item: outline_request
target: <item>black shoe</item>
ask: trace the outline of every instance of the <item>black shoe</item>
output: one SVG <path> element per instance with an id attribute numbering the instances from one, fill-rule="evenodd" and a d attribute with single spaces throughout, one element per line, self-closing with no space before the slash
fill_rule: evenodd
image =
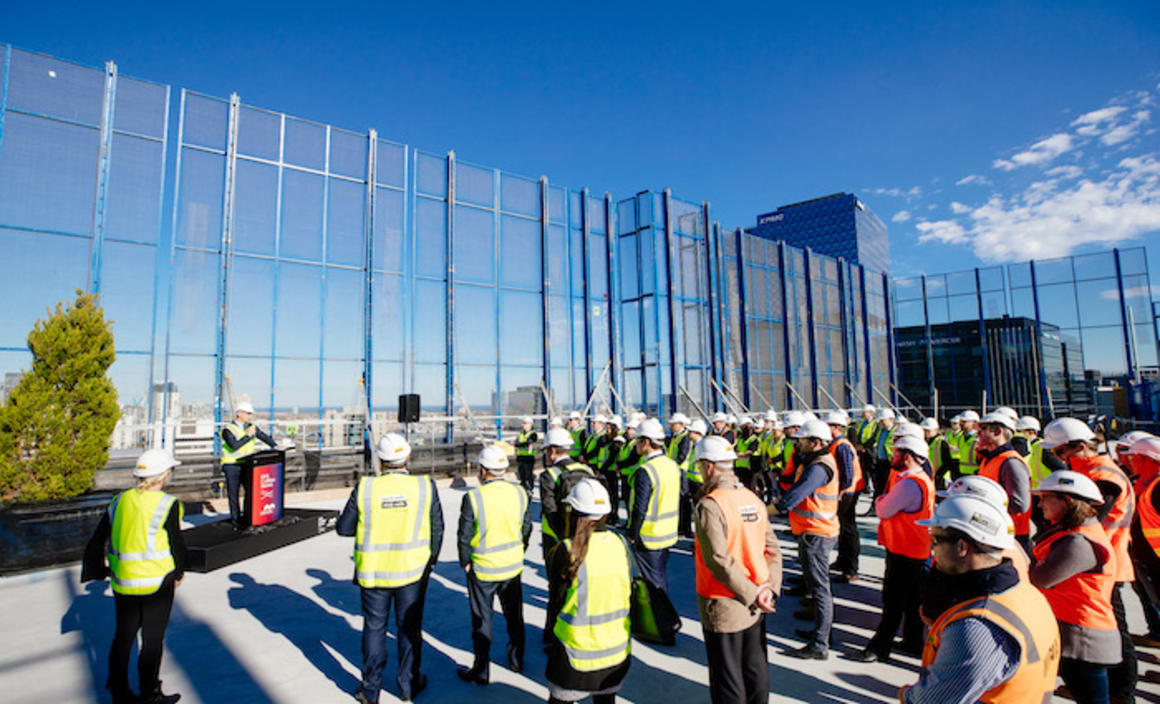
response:
<path id="1" fill-rule="evenodd" d="M 428 678 L 424 675 L 420 675 L 419 679 L 412 684 L 410 693 L 399 696 L 401 701 L 411 701 L 427 688 L 428 684 Z"/>
<path id="2" fill-rule="evenodd" d="M 832 582 L 836 583 L 851 584 L 855 583 L 859 581 L 859 575 L 856 573 L 843 573 L 836 576 L 832 577 Z"/>
<path id="3" fill-rule="evenodd" d="M 124 692 L 111 692 L 111 698 L 112 704 L 138 704 L 138 700 L 135 694 L 131 691 Z"/>
<path id="4" fill-rule="evenodd" d="M 174 704 L 181 699 L 181 694 L 164 694 L 161 690 L 161 685 L 159 682 L 157 686 L 149 695 L 142 695 L 139 699 L 140 704 Z"/>
<path id="5" fill-rule="evenodd" d="M 924 648 L 924 643 L 910 644 L 903 642 L 894 647 L 894 651 L 914 657 L 921 658 Z"/>
<path id="6" fill-rule="evenodd" d="M 878 662 L 887 662 L 889 658 L 888 656 L 875 651 L 872 648 L 868 647 L 864 649 L 857 651 L 846 656 L 850 660 L 857 662 L 867 663 Z"/>
<path id="7" fill-rule="evenodd" d="M 813 629 L 795 629 L 795 634 L 808 642 L 814 640 L 816 631 Z M 832 647 L 834 639 L 833 632 L 831 631 L 828 641 L 828 646 Z"/>
<path id="8" fill-rule="evenodd" d="M 830 659 L 828 650 L 824 650 L 812 645 L 807 645 L 801 648 L 788 650 L 783 652 L 785 656 L 801 659 L 826 660 Z"/>
<path id="9" fill-rule="evenodd" d="M 800 620 L 811 621 L 816 618 L 816 613 L 814 609 L 802 608 L 804 609 L 799 609 L 793 613 L 793 618 Z"/>
<path id="10" fill-rule="evenodd" d="M 485 685 L 489 684 L 489 677 L 481 671 L 477 671 L 472 668 L 461 666 L 457 670 L 457 676 L 462 680 L 472 682 L 479 685 Z"/>
<path id="11" fill-rule="evenodd" d="M 355 700 L 361 704 L 378 704 L 378 698 L 371 699 L 366 696 L 361 688 L 355 692 L 354 696 Z"/>
<path id="12" fill-rule="evenodd" d="M 518 653 L 510 648 L 507 654 L 508 658 L 508 666 L 511 671 L 518 674 L 522 672 L 523 658 L 522 653 Z"/>

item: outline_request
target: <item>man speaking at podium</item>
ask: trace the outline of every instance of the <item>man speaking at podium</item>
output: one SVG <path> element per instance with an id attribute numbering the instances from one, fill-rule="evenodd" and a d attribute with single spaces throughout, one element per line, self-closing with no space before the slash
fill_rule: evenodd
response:
<path id="1" fill-rule="evenodd" d="M 225 477 L 231 521 L 236 529 L 243 529 L 241 513 L 239 505 L 239 488 L 241 481 L 241 470 L 237 462 L 257 451 L 256 441 L 259 440 L 272 448 L 277 447 L 274 439 L 251 422 L 254 412 L 252 404 L 246 400 L 238 404 L 235 413 L 235 419 L 223 427 L 221 431 L 222 446 L 221 465 Z"/>

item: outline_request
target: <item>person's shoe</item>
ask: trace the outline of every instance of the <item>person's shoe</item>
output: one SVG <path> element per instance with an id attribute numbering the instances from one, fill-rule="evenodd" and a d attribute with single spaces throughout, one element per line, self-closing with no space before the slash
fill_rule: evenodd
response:
<path id="1" fill-rule="evenodd" d="M 378 704 L 378 698 L 372 699 L 367 697 L 360 687 L 355 693 L 354 696 L 355 700 L 361 704 Z"/>
<path id="2" fill-rule="evenodd" d="M 921 659 L 924 648 L 924 643 L 913 644 L 903 641 L 895 646 L 894 650 L 900 653 Z"/>
<path id="3" fill-rule="evenodd" d="M 515 673 L 521 673 L 523 668 L 523 659 L 522 655 L 509 650 L 508 655 L 508 665 L 510 670 Z"/>
<path id="4" fill-rule="evenodd" d="M 1063 698 L 1074 701 L 1074 697 L 1071 692 L 1069 688 L 1065 685 L 1061 685 L 1056 688 L 1054 692 L 1054 696 Z"/>
<path id="5" fill-rule="evenodd" d="M 1138 647 L 1160 648 L 1160 636 L 1149 633 L 1150 634 L 1139 635 L 1131 634 L 1131 639 L 1133 644 Z"/>
<path id="6" fill-rule="evenodd" d="M 846 656 L 850 660 L 857 662 L 867 663 L 880 662 L 887 662 L 889 658 L 888 656 L 877 652 L 868 647 L 864 649 L 857 651 Z"/>
<path id="7" fill-rule="evenodd" d="M 472 682 L 479 685 L 485 685 L 489 684 L 489 677 L 481 672 L 465 666 L 460 666 L 457 670 L 456 675 L 462 680 Z"/>
<path id="8" fill-rule="evenodd" d="M 125 692 L 111 692 L 111 698 L 112 704 L 138 704 L 138 699 L 132 691 L 127 691 Z"/>
<path id="9" fill-rule="evenodd" d="M 159 682 L 152 692 L 147 695 L 143 694 L 139 699 L 140 704 L 174 704 L 181 699 L 181 694 L 164 694 L 161 690 L 161 683 Z"/>
<path id="10" fill-rule="evenodd" d="M 783 654 L 787 656 L 799 659 L 828 660 L 829 656 L 828 650 L 824 650 L 812 645 L 807 645 L 797 649 L 786 650 Z"/>
<path id="11" fill-rule="evenodd" d="M 843 573 L 832 577 L 832 582 L 836 583 L 851 584 L 857 583 L 859 580 L 859 575 L 856 573 Z"/>
<path id="12" fill-rule="evenodd" d="M 410 693 L 400 696 L 400 701 L 411 701 L 427 688 L 428 684 L 428 678 L 424 675 L 420 675 L 419 679 L 412 684 Z"/>

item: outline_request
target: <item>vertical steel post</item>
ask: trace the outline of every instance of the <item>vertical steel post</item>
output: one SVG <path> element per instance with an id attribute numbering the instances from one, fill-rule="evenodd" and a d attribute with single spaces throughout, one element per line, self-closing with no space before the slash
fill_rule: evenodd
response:
<path id="1" fill-rule="evenodd" d="M 318 381 L 318 418 L 323 418 L 326 363 L 326 304 L 328 288 L 328 225 L 329 213 L 330 167 L 332 143 L 332 126 L 326 125 L 326 145 L 324 155 L 323 195 L 321 224 L 322 230 L 322 263 L 320 293 L 320 301 L 321 323 L 319 331 L 319 358 Z M 318 440 L 317 449 L 321 450 L 324 444 L 324 434 L 320 432 Z"/>
<path id="2" fill-rule="evenodd" d="M 780 239 L 777 243 L 778 255 L 778 275 L 781 292 L 781 310 L 785 366 L 785 383 L 792 386 L 793 380 L 793 362 L 791 352 L 789 321 L 788 317 L 789 301 L 788 277 L 786 271 L 786 243 Z M 793 409 L 795 404 L 794 394 L 786 389 L 786 409 Z M 742 349 L 747 354 L 746 345 L 743 338 Z M 748 388 L 748 378 L 745 384 Z"/>
<path id="3" fill-rule="evenodd" d="M 377 131 L 371 128 L 368 133 L 368 149 L 364 214 L 365 279 L 364 296 L 364 330 L 364 372 L 365 384 L 363 390 L 368 411 L 373 417 L 373 324 L 374 300 L 375 214 L 377 171 Z M 369 430 L 372 418 L 367 417 L 366 422 Z"/>
<path id="4" fill-rule="evenodd" d="M 235 93 L 230 96 L 228 116 L 223 197 L 223 209 L 219 247 L 218 309 L 214 398 L 214 443 L 215 455 L 220 454 L 220 437 L 216 428 L 221 422 L 225 367 L 225 354 L 227 343 L 229 300 L 229 279 L 232 251 L 238 124 L 240 108 L 240 97 Z"/>
<path id="5" fill-rule="evenodd" d="M 1031 287 L 1035 320 L 1035 346 L 1038 353 L 1039 361 L 1038 379 L 1039 397 L 1037 407 L 1037 417 L 1046 419 L 1049 415 L 1043 411 L 1050 411 L 1050 404 L 1046 404 L 1048 393 L 1043 341 L 1043 334 L 1037 278 L 1036 262 L 1032 259 L 1029 263 Z"/>
<path id="6" fill-rule="evenodd" d="M 607 286 L 607 315 L 609 327 L 609 358 L 611 362 L 609 378 L 619 393 L 623 393 L 623 361 L 620 354 L 621 316 L 619 305 L 619 285 L 617 247 L 619 239 L 611 194 L 605 191 L 604 198 L 606 246 L 605 245 Z M 622 408 L 614 395 L 611 401 L 621 414 L 626 413 L 628 409 Z"/>
<path id="7" fill-rule="evenodd" d="M 748 337 L 749 333 L 747 301 L 747 275 L 745 263 L 746 245 L 746 237 L 741 228 L 737 228 L 733 233 L 736 243 L 736 263 L 738 286 L 738 316 L 740 328 L 739 333 L 741 347 L 743 399 L 747 407 L 751 404 L 750 391 L 752 374 L 750 366 Z M 721 403 L 728 404 L 727 399 L 721 399 Z"/>
<path id="8" fill-rule="evenodd" d="M 592 331 L 591 314 L 591 292 L 589 282 L 590 271 L 588 256 L 590 224 L 589 192 L 587 187 L 583 187 L 580 194 L 581 226 L 582 287 L 584 307 L 583 320 L 584 342 L 584 368 L 586 397 L 590 398 L 594 390 L 593 368 L 591 335 Z"/>
<path id="9" fill-rule="evenodd" d="M 932 414 L 933 410 L 936 384 L 933 355 L 933 349 L 932 332 L 929 315 L 927 293 L 927 285 L 926 274 L 921 274 L 921 288 L 924 320 L 925 352 L 928 381 L 928 393 L 931 400 Z"/>
<path id="10" fill-rule="evenodd" d="M 865 358 L 865 387 L 867 403 L 874 404 L 875 402 L 873 379 L 873 365 L 871 352 L 868 292 L 866 284 L 866 269 L 859 264 L 859 273 L 861 296 L 862 322 L 862 335 Z"/>
<path id="11" fill-rule="evenodd" d="M 162 276 L 166 276 L 166 280 L 170 280 L 168 269 L 173 265 L 170 257 L 161 257 L 163 237 L 165 177 L 167 173 L 168 156 L 170 104 L 171 88 L 167 84 L 165 88 L 164 111 L 161 134 L 161 156 L 158 174 L 157 227 L 157 237 L 154 255 L 155 262 L 154 273 L 152 322 L 150 328 L 149 363 L 149 383 L 147 391 L 146 419 L 151 425 L 155 422 L 153 386 L 155 382 L 158 325 L 162 302 L 158 293 L 161 289 Z M 161 447 L 161 438 L 153 435 L 149 445 L 152 450 Z M 0 98 L 0 132 L 2 132 L 3 113 L 2 98 Z"/>
<path id="12" fill-rule="evenodd" d="M 446 226 L 445 233 L 446 283 L 445 281 L 447 326 L 446 333 L 446 349 L 445 404 L 447 416 L 451 416 L 454 411 L 455 385 L 455 331 L 454 296 L 455 290 L 454 241 L 455 171 L 455 151 L 449 151 L 445 159 L 446 169 Z M 448 425 L 445 441 L 449 443 L 454 439 L 454 423 Z"/>
<path id="13" fill-rule="evenodd" d="M 276 380 L 277 338 L 276 332 L 280 315 L 278 288 L 280 283 L 281 261 L 281 238 L 283 183 L 285 156 L 285 129 L 286 117 L 283 113 L 280 118 L 279 153 L 279 161 L 277 169 L 277 189 L 275 197 L 275 227 L 273 272 L 272 323 L 271 347 L 270 356 L 271 361 L 270 376 L 270 407 L 272 415 L 276 400 L 275 385 Z"/>
<path id="14" fill-rule="evenodd" d="M 805 270 L 804 272 L 808 338 L 809 350 L 809 363 L 812 391 L 810 401 L 814 408 L 820 407 L 818 391 L 819 381 L 817 366 L 818 358 L 817 353 L 815 331 L 815 319 L 813 307 L 812 256 L 811 248 L 806 247 L 804 251 Z"/>
<path id="15" fill-rule="evenodd" d="M 669 344 L 670 389 L 673 397 L 673 412 L 677 409 L 676 403 L 677 391 L 679 387 L 680 372 L 678 358 L 678 342 L 676 338 L 677 323 L 676 278 L 674 274 L 674 253 L 675 239 L 670 188 L 664 188 L 663 193 L 664 229 L 664 249 L 666 260 L 666 286 L 668 302 L 668 327 L 667 332 Z M 668 410 L 664 402 L 663 386 L 658 390 L 660 404 L 659 417 L 664 417 Z M 665 333 L 658 330 L 658 335 Z"/>
<path id="16" fill-rule="evenodd" d="M 888 378 L 891 391 L 891 401 L 896 407 L 898 403 L 897 384 L 897 361 L 893 337 L 893 325 L 892 304 L 893 292 L 888 274 L 881 274 L 883 287 L 885 322 L 885 330 L 887 341 Z"/>
<path id="17" fill-rule="evenodd" d="M 556 394 L 551 384 L 551 326 L 550 295 L 551 291 L 550 272 L 550 252 L 549 222 L 550 214 L 549 184 L 546 176 L 540 176 L 539 181 L 540 211 L 541 273 L 542 359 L 542 374 L 541 381 L 544 387 Z M 550 415 L 551 411 L 545 399 L 545 412 Z"/>
<path id="18" fill-rule="evenodd" d="M 716 354 L 719 344 L 717 337 L 718 328 L 715 322 L 715 310 L 714 277 L 712 247 L 715 240 L 710 217 L 710 203 L 704 200 L 701 205 L 701 226 L 703 257 L 699 265 L 698 279 L 704 281 L 704 291 L 700 293 L 699 307 L 702 321 L 701 330 L 703 344 L 701 364 L 702 404 L 709 398 L 709 379 L 715 379 L 718 368 Z M 707 364 L 703 357 L 708 354 Z"/>
<path id="19" fill-rule="evenodd" d="M 979 337 L 982 351 L 983 375 L 983 386 L 988 398 L 994 398 L 991 382 L 991 374 L 989 354 L 989 347 L 987 343 L 987 338 L 983 305 L 981 295 L 981 279 L 978 267 L 974 267 L 978 311 Z"/>
<path id="20" fill-rule="evenodd" d="M 170 232 L 168 266 L 175 269 L 177 230 L 179 218 L 178 204 L 180 202 L 185 105 L 187 90 L 182 88 L 178 116 L 178 128 L 175 163 L 172 213 L 170 225 Z M 169 286 L 166 307 L 165 356 L 163 367 L 164 380 L 161 418 L 163 439 L 162 444 L 164 448 L 167 435 L 164 429 L 168 427 L 168 414 L 171 384 L 170 371 L 169 367 L 174 300 L 176 293 L 172 280 Z M 215 443 L 215 453 L 218 448 Z"/>
<path id="21" fill-rule="evenodd" d="M 493 169 L 492 177 L 493 185 L 492 201 L 494 208 L 492 213 L 493 221 L 493 254 L 494 328 L 496 341 L 495 374 L 495 386 L 496 392 L 492 400 L 495 417 L 496 438 L 502 438 L 503 419 L 499 417 L 503 412 L 503 399 L 501 371 L 503 359 L 502 350 L 502 333 L 501 322 L 503 307 L 501 283 L 503 279 L 502 250 L 502 220 L 501 215 L 502 201 L 500 187 L 501 176 L 499 169 Z"/>
<path id="22" fill-rule="evenodd" d="M 849 335 L 851 322 L 848 309 L 849 263 L 840 256 L 837 261 L 838 279 L 839 313 L 841 329 L 843 364 L 843 382 L 842 393 L 846 406 L 853 406 L 853 401 L 850 390 L 852 383 L 852 365 Z"/>
<path id="23" fill-rule="evenodd" d="M 102 260 L 105 229 L 108 185 L 114 123 L 117 68 L 113 61 L 106 61 L 100 130 L 94 203 L 91 221 L 90 249 L 89 292 L 95 294 L 101 293 Z"/>
<path id="24" fill-rule="evenodd" d="M 1118 248 L 1113 248 L 1117 287 L 1119 298 L 1125 357 L 1127 364 L 1126 368 L 1128 380 L 1134 378 L 1136 361 L 1134 358 L 1131 341 L 1132 337 L 1129 330 L 1128 311 L 1128 305 L 1125 298 L 1125 294 L 1120 257 L 1120 252 Z"/>
<path id="25" fill-rule="evenodd" d="M 4 67 L 2 83 L 0 86 L 0 149 L 3 145 L 4 124 L 7 108 L 7 98 L 12 49 L 11 45 L 5 44 L 4 49 L 5 53 L 4 58 Z"/>

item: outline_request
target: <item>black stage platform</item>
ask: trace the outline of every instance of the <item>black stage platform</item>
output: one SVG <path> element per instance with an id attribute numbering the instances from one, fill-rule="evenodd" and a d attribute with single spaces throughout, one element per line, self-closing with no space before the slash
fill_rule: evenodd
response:
<path id="1" fill-rule="evenodd" d="M 182 531 L 188 555 L 188 571 L 202 573 L 209 572 L 326 532 L 333 529 L 338 515 L 338 511 L 286 508 L 281 519 L 275 522 L 241 531 L 236 530 L 227 518 Z"/>

